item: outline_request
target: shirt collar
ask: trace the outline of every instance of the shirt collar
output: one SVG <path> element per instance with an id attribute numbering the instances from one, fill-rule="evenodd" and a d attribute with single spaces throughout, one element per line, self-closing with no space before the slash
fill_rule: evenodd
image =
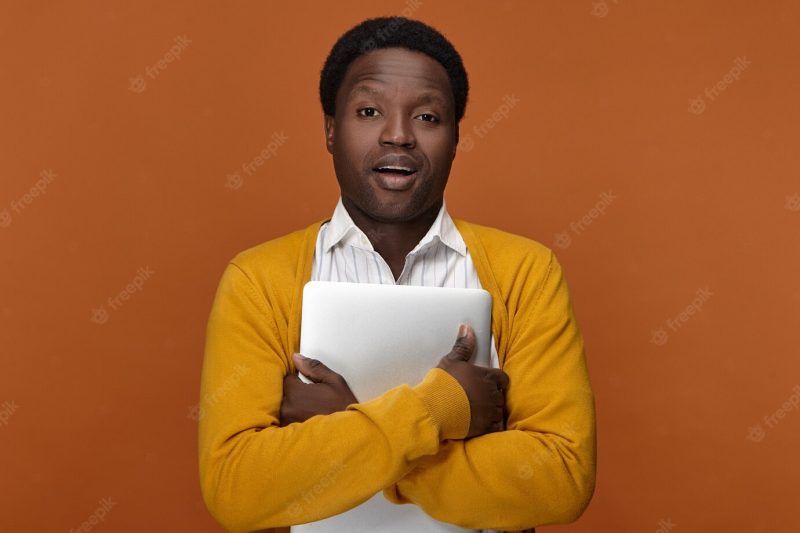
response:
<path id="1" fill-rule="evenodd" d="M 371 243 L 362 230 L 356 226 L 343 204 L 340 196 L 332 217 L 327 226 L 323 242 L 323 250 L 327 252 L 333 247 L 339 244 L 345 244 L 364 249 L 374 251 Z M 410 254 L 413 254 L 437 241 L 442 243 L 461 255 L 466 256 L 467 252 L 466 245 L 456 227 L 443 202 L 438 214 L 430 228 Z"/>

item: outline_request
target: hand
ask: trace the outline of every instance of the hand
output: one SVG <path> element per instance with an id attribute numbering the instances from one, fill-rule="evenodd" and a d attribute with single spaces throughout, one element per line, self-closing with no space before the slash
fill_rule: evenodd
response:
<path id="1" fill-rule="evenodd" d="M 293 355 L 296 368 L 314 383 L 309 384 L 305 383 L 295 374 L 289 374 L 284 379 L 283 398 L 280 410 L 281 427 L 295 422 L 302 422 L 316 415 L 323 415 L 345 410 L 348 405 L 358 402 L 343 377 L 331 370 L 318 360 L 307 358 L 299 354 Z"/>
<path id="2" fill-rule="evenodd" d="M 462 325 L 459 331 L 458 337 L 452 350 L 440 360 L 438 367 L 450 373 L 459 383 L 465 391 L 469 400 L 471 415 L 470 427 L 466 439 L 487 433 L 504 430 L 504 420 L 505 392 L 509 383 L 509 379 L 506 373 L 499 369 L 485 368 L 468 362 L 475 348 L 475 336 L 473 330 L 468 326 Z"/>

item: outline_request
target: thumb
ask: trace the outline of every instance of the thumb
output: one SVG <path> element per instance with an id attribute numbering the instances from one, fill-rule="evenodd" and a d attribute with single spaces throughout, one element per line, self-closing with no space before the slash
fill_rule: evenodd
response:
<path id="1" fill-rule="evenodd" d="M 332 376 L 336 374 L 332 371 L 319 360 L 308 358 L 296 352 L 293 356 L 294 363 L 298 371 L 315 383 L 330 383 Z"/>
<path id="2" fill-rule="evenodd" d="M 452 350 L 447 356 L 449 359 L 456 360 L 468 361 L 471 357 L 474 351 L 475 345 L 475 337 L 474 332 L 471 327 L 465 324 L 462 324 L 459 329 L 457 338 Z"/>

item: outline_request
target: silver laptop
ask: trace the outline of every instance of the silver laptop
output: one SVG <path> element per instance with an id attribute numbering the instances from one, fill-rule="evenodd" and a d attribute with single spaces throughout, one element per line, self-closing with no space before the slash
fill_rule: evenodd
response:
<path id="1" fill-rule="evenodd" d="M 483 366 L 490 367 L 491 339 L 491 295 L 485 290 L 312 281 L 306 284 L 303 295 L 300 353 L 319 360 L 344 377 L 359 402 L 368 401 L 401 384 L 416 385 L 439 360 L 452 349 L 460 324 L 467 323 L 476 333 L 476 349 L 470 362 Z M 463 528 L 435 520 L 414 505 L 396 505 L 387 501 L 379 491 L 370 499 L 345 513 L 319 521 L 292 527 L 292 532 L 367 532 L 388 533 L 412 531 L 418 533 L 463 532 Z M 301 373 L 300 378 L 309 382 Z"/>
<path id="2" fill-rule="evenodd" d="M 312 281 L 304 286 L 301 328 L 300 353 L 308 357 L 318 359 L 345 378 L 359 402 L 367 401 L 400 384 L 416 385 L 439 360 L 452 349 L 460 324 L 465 323 L 472 327 L 476 336 L 476 349 L 470 361 L 481 366 L 490 366 L 491 328 L 491 296 L 486 290 Z"/>

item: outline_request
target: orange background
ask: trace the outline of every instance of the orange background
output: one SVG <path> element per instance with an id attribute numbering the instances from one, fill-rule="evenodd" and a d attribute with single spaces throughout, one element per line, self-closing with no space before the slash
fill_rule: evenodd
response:
<path id="1" fill-rule="evenodd" d="M 473 143 L 456 158 L 446 199 L 453 215 L 523 234 L 554 248 L 565 268 L 585 340 L 598 411 L 598 483 L 593 502 L 578 523 L 545 531 L 796 531 L 800 436 L 799 358 L 800 162 L 798 157 L 800 9 L 793 1 L 637 2 L 631 0 L 456 3 L 383 1 L 333 3 L 152 1 L 5 3 L 0 10 L 0 401 L 0 463 L 0 531 L 67 531 L 87 520 L 107 497 L 115 503 L 96 531 L 219 531 L 200 498 L 192 407 L 197 403 L 206 320 L 223 266 L 236 252 L 330 215 L 339 194 L 324 137 L 317 91 L 319 70 L 336 37 L 367 16 L 406 13 L 440 28 L 462 54 L 473 86 L 461 134 Z M 288 139 L 248 177 L 241 169 L 281 134 Z M 147 76 L 182 35 L 189 41 L 179 56 Z M 486 126 L 507 96 L 516 102 L 504 118 Z M 126 291 L 141 267 L 153 272 L 139 290 Z M 739 57 L 745 66 L 737 80 L 728 76 Z M 145 89 L 137 93 L 129 80 L 144 75 Z M 692 303 L 701 288 L 710 292 L 700 308 Z M 607 192 L 605 212 L 591 210 Z M 238 189 L 227 180 L 238 171 L 242 180 Z M 45 194 L 29 194 L 38 181 Z"/>

